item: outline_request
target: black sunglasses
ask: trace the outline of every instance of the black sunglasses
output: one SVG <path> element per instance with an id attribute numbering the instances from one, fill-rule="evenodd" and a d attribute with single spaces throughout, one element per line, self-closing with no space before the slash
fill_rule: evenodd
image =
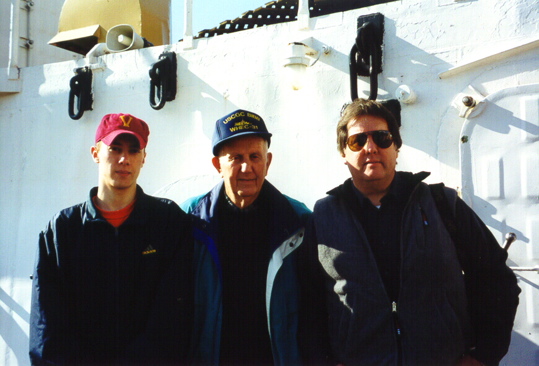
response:
<path id="1" fill-rule="evenodd" d="M 372 131 L 355 134 L 348 137 L 347 142 L 348 147 L 353 151 L 359 151 L 363 148 L 367 141 L 368 136 L 372 136 L 374 143 L 379 147 L 384 149 L 390 147 L 393 142 L 393 138 L 391 133 L 386 130 L 379 130 L 375 131 Z"/>

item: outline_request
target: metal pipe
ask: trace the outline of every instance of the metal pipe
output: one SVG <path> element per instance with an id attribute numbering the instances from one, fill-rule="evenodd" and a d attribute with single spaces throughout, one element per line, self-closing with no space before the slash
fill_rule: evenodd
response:
<path id="1" fill-rule="evenodd" d="M 193 0 L 185 0 L 184 3 L 184 38 L 187 37 L 193 37 Z"/>
<path id="2" fill-rule="evenodd" d="M 307 0 L 299 0 L 298 3 L 298 17 L 301 15 L 305 15 L 309 16 L 309 1 Z"/>
<path id="3" fill-rule="evenodd" d="M 536 267 L 509 267 L 511 270 L 516 271 L 530 271 L 537 272 L 539 275 L 539 266 L 534 266 Z"/>
<path id="4" fill-rule="evenodd" d="M 26 44 L 25 42 L 26 50 L 26 62 L 25 66 L 30 66 L 30 49 L 33 45 L 33 41 L 31 37 L 31 23 L 30 14 L 31 10 L 34 5 L 35 4 L 31 1 L 25 0 L 26 3 L 24 8 L 26 12 L 26 21 L 27 25 L 26 30 Z"/>
<path id="5" fill-rule="evenodd" d="M 184 32 L 183 39 L 183 49 L 193 49 L 193 0 L 184 0 L 184 27 L 183 34 Z"/>
<path id="6" fill-rule="evenodd" d="M 309 1 L 307 0 L 298 0 L 298 4 L 297 21 L 299 26 L 297 27 L 301 30 L 305 30 L 310 28 L 309 19 L 310 21 Z"/>
<path id="7" fill-rule="evenodd" d="M 12 0 L 11 3 L 10 33 L 9 56 L 8 65 L 7 71 L 9 80 L 15 80 L 19 78 L 19 59 L 18 61 L 19 53 L 19 23 L 20 11 L 19 0 Z"/>

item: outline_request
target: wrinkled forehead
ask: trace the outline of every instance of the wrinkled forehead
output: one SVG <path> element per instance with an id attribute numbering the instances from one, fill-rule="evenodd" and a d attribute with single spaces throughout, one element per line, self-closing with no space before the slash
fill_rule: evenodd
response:
<path id="1" fill-rule="evenodd" d="M 268 151 L 268 141 L 264 138 L 259 136 L 253 135 L 247 135 L 245 136 L 239 136 L 228 141 L 224 142 L 220 148 L 220 156 L 233 153 L 246 153 L 258 151 L 263 153 Z"/>

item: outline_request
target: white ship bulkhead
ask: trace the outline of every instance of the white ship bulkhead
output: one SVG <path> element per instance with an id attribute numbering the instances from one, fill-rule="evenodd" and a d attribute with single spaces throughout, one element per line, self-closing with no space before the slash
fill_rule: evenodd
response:
<path id="1" fill-rule="evenodd" d="M 382 71 L 378 76 L 378 99 L 400 98 L 403 142 L 398 161 L 398 170 L 433 172 L 426 182 L 442 182 L 459 189 L 463 198 L 478 213 L 502 245 L 506 234 L 513 231 L 518 237 L 509 250 L 508 266 L 514 267 L 522 291 L 509 354 L 503 359 L 502 365 L 539 365 L 539 7 L 536 0 L 402 0 L 311 18 L 300 16 L 298 20 L 200 39 L 186 38 L 181 42 L 86 57 L 46 44 L 55 34 L 63 1 L 34 1 L 31 10 L 24 9 L 28 1 L 14 0 L 0 4 L 0 185 L 0 365 L 28 365 L 28 331 L 31 279 L 39 232 L 58 210 L 85 200 L 89 189 L 97 183 L 97 168 L 90 155 L 95 129 L 104 113 L 131 113 L 147 121 L 151 131 L 145 164 L 138 181 L 147 193 L 181 201 L 209 190 L 220 178 L 211 163 L 211 137 L 215 120 L 234 109 L 243 108 L 261 114 L 273 136 L 271 147 L 273 161 L 267 178 L 284 193 L 310 206 L 350 175 L 336 149 L 335 127 L 343 104 L 350 101 L 349 54 L 356 37 L 358 17 L 379 12 L 384 16 Z M 177 60 L 177 94 L 160 109 L 150 107 L 150 69 L 164 52 L 175 53 Z M 93 107 L 74 120 L 68 113 L 70 82 L 76 69 L 87 67 L 92 72 Z M 301 42 L 316 53 L 304 56 L 309 65 L 292 70 L 286 66 L 292 42 Z M 358 76 L 359 97 L 369 96 L 370 78 Z M 33 24 L 33 44 L 20 46 L 21 38 L 31 39 L 26 22 Z M 472 97 L 476 104 L 464 105 L 462 97 Z"/>

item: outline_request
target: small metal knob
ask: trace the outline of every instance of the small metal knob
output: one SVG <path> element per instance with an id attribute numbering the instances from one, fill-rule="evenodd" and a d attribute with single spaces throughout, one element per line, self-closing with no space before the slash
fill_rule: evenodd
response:
<path id="1" fill-rule="evenodd" d="M 463 96 L 462 103 L 467 107 L 474 107 L 476 105 L 476 101 L 470 96 L 465 96 L 464 98 Z"/>

